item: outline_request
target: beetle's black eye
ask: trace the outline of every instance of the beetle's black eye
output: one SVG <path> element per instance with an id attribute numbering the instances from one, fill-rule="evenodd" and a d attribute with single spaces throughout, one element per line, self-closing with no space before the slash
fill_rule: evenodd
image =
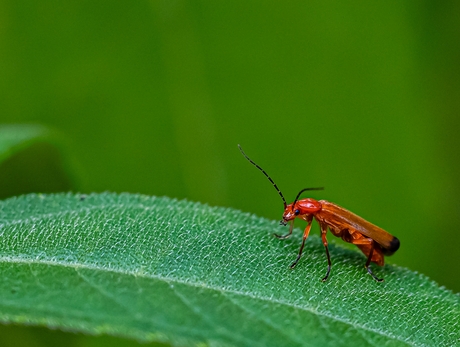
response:
<path id="1" fill-rule="evenodd" d="M 294 211 L 295 215 L 299 215 L 300 214 L 300 210 L 297 209 Z"/>

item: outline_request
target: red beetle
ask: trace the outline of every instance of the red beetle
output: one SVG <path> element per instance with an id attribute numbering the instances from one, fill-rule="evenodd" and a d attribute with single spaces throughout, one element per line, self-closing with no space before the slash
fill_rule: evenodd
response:
<path id="1" fill-rule="evenodd" d="M 290 227 L 289 232 L 285 235 L 274 235 L 280 239 L 285 239 L 291 236 L 293 229 L 295 217 L 307 221 L 307 226 L 303 234 L 303 238 L 297 258 L 289 267 L 294 269 L 301 257 L 305 242 L 308 237 L 313 219 L 316 219 L 320 226 L 323 245 L 325 246 L 328 264 L 328 268 L 325 277 L 321 280 L 325 282 L 328 278 L 331 270 L 331 263 L 326 234 L 329 229 L 334 236 L 342 238 L 346 242 L 356 245 L 364 254 L 367 258 L 365 265 L 368 273 L 378 282 L 382 282 L 384 279 L 377 278 L 370 269 L 370 263 L 373 262 L 380 266 L 384 266 L 384 256 L 393 254 L 399 249 L 400 241 L 391 234 L 351 212 L 333 203 L 323 200 L 318 201 L 312 198 L 298 199 L 303 192 L 310 190 L 321 190 L 324 188 L 307 188 L 303 189 L 298 193 L 294 202 L 288 205 L 282 193 L 275 183 L 264 170 L 247 156 L 239 145 L 238 146 L 241 152 L 248 161 L 255 166 L 266 176 L 276 189 L 283 201 L 284 205 L 284 210 L 283 217 L 280 223 L 285 226 L 290 221 Z"/>

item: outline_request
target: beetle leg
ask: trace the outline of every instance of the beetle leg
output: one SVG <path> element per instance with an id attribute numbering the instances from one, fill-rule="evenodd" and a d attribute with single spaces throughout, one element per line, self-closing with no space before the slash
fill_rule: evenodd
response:
<path id="1" fill-rule="evenodd" d="M 328 248 L 328 242 L 326 238 L 327 229 L 327 225 L 323 224 L 320 224 L 322 241 L 326 251 L 327 259 L 328 263 L 328 267 L 327 272 L 325 276 L 322 280 L 323 282 L 327 281 L 328 278 L 331 270 L 331 263 L 330 254 Z"/>
<path id="2" fill-rule="evenodd" d="M 289 238 L 292 234 L 294 224 L 294 220 L 293 219 L 290 223 L 290 228 L 288 233 L 284 235 L 280 235 L 275 233 L 274 236 L 278 238 L 279 239 L 285 239 Z"/>
<path id="3" fill-rule="evenodd" d="M 293 269 L 297 264 L 301 257 L 305 243 L 306 239 L 307 239 L 311 228 L 312 220 L 313 217 L 309 217 L 307 221 L 308 221 L 308 224 L 304 231 L 302 243 L 297 257 L 295 261 L 290 265 L 290 268 Z"/>
<path id="4" fill-rule="evenodd" d="M 376 277 L 373 273 L 370 268 L 370 264 L 374 250 L 375 245 L 375 241 L 372 241 L 372 245 L 371 249 L 369 253 L 369 255 L 365 265 L 366 268 L 368 273 L 372 276 L 375 281 L 379 282 L 383 282 L 384 281 L 383 277 L 382 279 Z"/>

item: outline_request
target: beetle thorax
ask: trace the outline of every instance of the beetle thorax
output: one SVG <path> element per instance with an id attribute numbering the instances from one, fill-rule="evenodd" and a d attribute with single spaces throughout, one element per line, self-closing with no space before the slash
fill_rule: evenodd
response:
<path id="1" fill-rule="evenodd" d="M 299 200 L 286 206 L 286 208 L 283 214 L 283 220 L 288 221 L 292 220 L 297 217 L 304 217 L 319 212 L 321 209 L 321 203 L 314 199 L 310 198 Z"/>

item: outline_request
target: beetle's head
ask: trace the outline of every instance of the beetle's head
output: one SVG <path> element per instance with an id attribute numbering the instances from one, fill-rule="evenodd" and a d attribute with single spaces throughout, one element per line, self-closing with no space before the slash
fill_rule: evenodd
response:
<path id="1" fill-rule="evenodd" d="M 298 203 L 294 204 L 293 203 L 288 205 L 287 205 L 284 211 L 282 219 L 280 222 L 281 225 L 287 225 L 287 223 L 293 220 L 300 215 L 302 211 L 301 210 L 297 204 Z"/>

